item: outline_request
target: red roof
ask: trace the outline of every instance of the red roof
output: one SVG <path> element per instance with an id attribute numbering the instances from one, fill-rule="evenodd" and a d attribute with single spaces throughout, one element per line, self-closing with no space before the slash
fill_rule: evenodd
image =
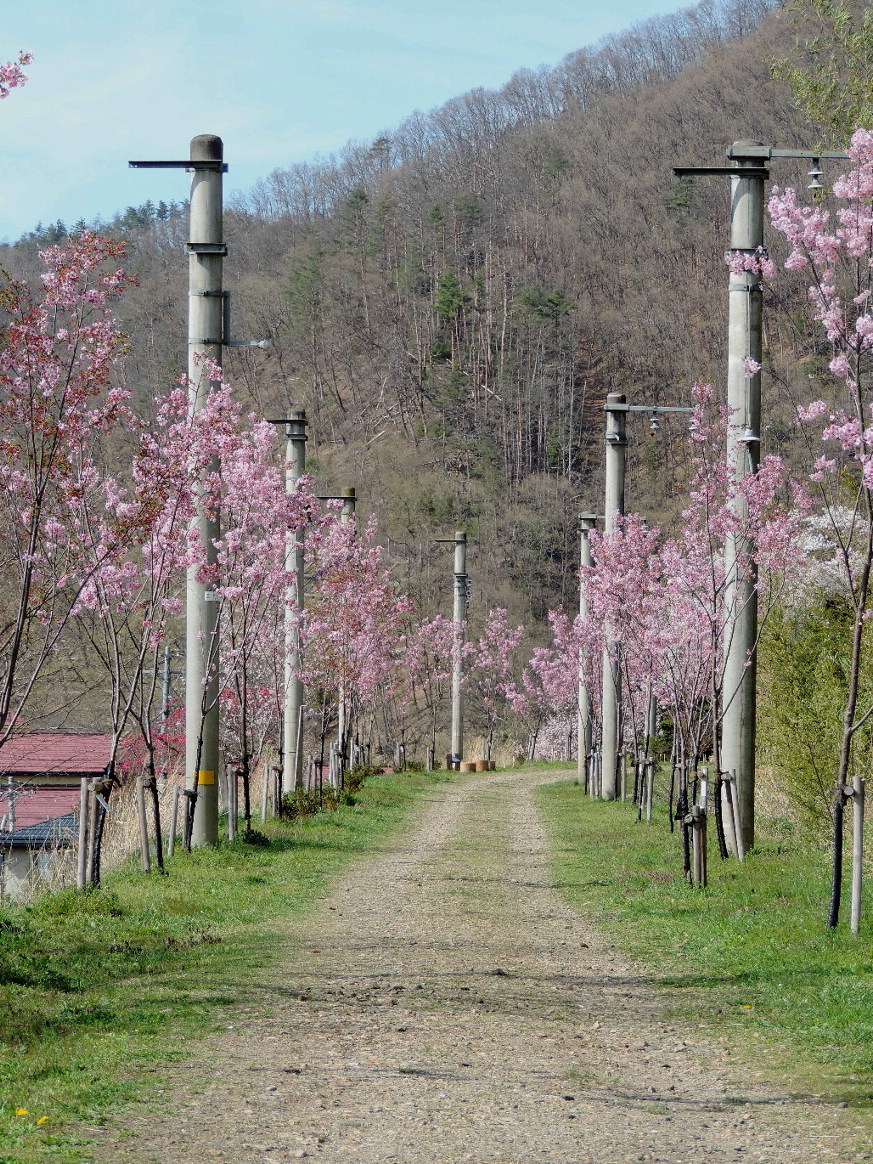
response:
<path id="1" fill-rule="evenodd" d="M 108 761 L 112 737 L 104 733 L 79 734 L 71 733 L 28 733 L 8 740 L 0 749 L 0 777 L 10 774 L 20 777 L 59 776 L 80 777 L 101 775 Z"/>
<path id="2" fill-rule="evenodd" d="M 49 787 L 21 786 L 15 792 L 14 821 L 16 830 L 28 827 L 69 813 L 79 806 L 80 790 L 78 786 L 53 786 Z M 8 835 L 10 806 L 8 794 L 0 788 L 0 819 L 7 817 L 4 830 L 0 830 L 0 842 Z"/>

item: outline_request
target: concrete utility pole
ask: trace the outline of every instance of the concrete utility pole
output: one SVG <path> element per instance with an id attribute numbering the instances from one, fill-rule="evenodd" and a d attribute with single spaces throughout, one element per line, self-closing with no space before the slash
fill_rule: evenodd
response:
<path id="1" fill-rule="evenodd" d="M 729 538 L 725 548 L 726 576 L 721 762 L 723 771 L 735 773 L 743 844 L 734 848 L 739 854 L 754 844 L 756 708 L 756 648 L 758 615 L 757 578 L 743 575 L 740 566 L 743 555 L 754 549 L 744 537 Z M 728 402 L 730 421 L 727 442 L 727 465 L 737 483 L 758 468 L 760 457 L 761 389 L 760 371 L 749 377 L 744 362 L 747 358 L 761 364 L 763 295 L 759 275 L 751 271 L 731 272 L 728 287 Z M 779 158 L 812 160 L 810 189 L 822 189 L 820 159 L 847 159 L 846 153 L 773 148 L 760 142 L 743 140 L 734 142 L 727 154 L 734 166 L 673 167 L 675 176 L 726 175 L 731 178 L 731 212 L 730 249 L 733 256 L 756 255 L 764 246 L 764 184 L 769 178 L 768 162 Z M 739 499 L 734 503 L 739 517 L 746 516 L 744 503 Z"/>
<path id="2" fill-rule="evenodd" d="M 207 134 L 192 138 L 188 160 L 130 160 L 130 168 L 178 168 L 191 172 L 189 241 L 186 248 L 189 258 L 188 370 L 192 409 L 202 410 L 215 384 L 204 372 L 205 360 L 221 366 L 224 346 L 267 348 L 269 340 L 234 340 L 230 338 L 228 293 L 223 290 L 223 261 L 228 249 L 223 240 L 223 174 L 227 171 L 221 137 Z M 212 589 L 197 581 L 193 568 L 187 578 L 186 621 L 186 791 L 194 796 L 195 812 L 191 837 L 191 845 L 216 845 L 218 838 L 218 786 L 216 781 L 219 759 L 217 597 Z M 208 565 L 216 562 L 215 544 L 221 533 L 218 515 L 208 518 L 201 504 L 196 524 Z M 210 473 L 221 468 L 216 460 L 209 468 Z"/>
<path id="3" fill-rule="evenodd" d="M 301 661 L 301 636 L 296 614 L 303 611 L 305 604 L 304 573 L 304 531 L 288 530 L 285 563 L 286 571 L 293 577 L 289 608 L 286 612 L 284 677 L 285 683 L 285 698 L 283 712 L 283 739 L 282 790 L 285 795 L 303 787 L 302 741 L 303 685 L 298 673 Z M 305 470 L 305 453 L 307 437 L 307 423 L 305 409 L 293 409 L 284 423 L 287 444 L 286 461 L 286 490 L 288 494 L 296 493 Z"/>
<path id="4" fill-rule="evenodd" d="M 215 383 L 204 374 L 203 360 L 221 366 L 223 346 L 231 343 L 226 333 L 226 297 L 223 288 L 223 260 L 227 253 L 222 234 L 224 161 L 222 139 L 213 135 L 199 135 L 191 140 L 189 160 L 128 162 L 132 168 L 182 168 L 191 172 L 189 254 L 189 309 L 188 370 L 192 408 L 202 410 Z M 195 810 L 191 840 L 193 846 L 218 844 L 218 786 L 216 780 L 219 761 L 218 736 L 218 654 L 216 636 L 218 605 L 214 591 L 198 581 L 192 568 L 187 578 L 186 625 L 186 787 L 192 794 L 196 789 Z M 219 517 L 208 518 L 201 506 L 197 520 L 198 534 L 209 564 L 216 561 L 215 543 L 220 535 Z M 214 463 L 209 471 L 220 468 Z"/>
<path id="5" fill-rule="evenodd" d="M 577 779 L 580 785 L 585 786 L 587 757 L 591 750 L 592 740 L 590 697 L 585 683 L 583 661 L 580 656 L 579 667 L 578 713 L 577 726 Z M 596 514 L 585 513 L 579 515 L 580 527 L 580 569 L 591 567 L 592 560 L 589 535 L 596 523 Z M 588 612 L 588 606 L 585 583 L 580 573 L 579 600 L 579 611 L 580 619 L 584 619 Z"/>
<path id="6" fill-rule="evenodd" d="M 621 646 L 607 638 L 603 664 L 602 717 L 602 799 L 615 800 L 619 745 L 621 689 L 621 666 L 617 654 Z M 623 513 L 625 501 L 626 419 L 628 409 L 625 394 L 616 393 L 606 396 L 606 444 L 605 532 L 608 537 L 615 531 L 616 515 Z"/>
<path id="7" fill-rule="evenodd" d="M 356 489 L 353 487 L 349 487 L 342 490 L 342 498 L 341 521 L 346 524 L 355 516 L 356 508 Z"/>
<path id="8" fill-rule="evenodd" d="M 344 781 L 345 765 L 351 758 L 350 754 L 352 750 L 350 742 L 347 738 L 348 728 L 348 709 L 344 685 L 340 685 L 338 707 L 338 729 L 337 734 L 341 777 Z M 354 518 L 356 506 L 356 491 L 354 487 L 350 487 L 342 489 L 342 507 L 340 513 L 341 524 L 349 524 Z"/>
<path id="9" fill-rule="evenodd" d="M 465 531 L 457 531 L 454 540 L 454 603 L 453 612 L 455 657 L 453 661 L 452 682 L 452 707 L 451 752 L 455 762 L 459 763 L 463 758 L 463 693 L 462 689 L 463 671 L 462 652 L 466 637 L 467 597 L 468 578 L 466 568 L 467 537 Z"/>
<path id="10" fill-rule="evenodd" d="M 743 569 L 742 562 L 753 548 L 742 535 L 731 535 L 725 545 L 726 590 L 725 599 L 724 675 L 722 698 L 722 769 L 735 772 L 744 846 L 747 850 L 754 842 L 756 711 L 757 577 Z M 747 271 L 730 274 L 728 290 L 728 367 L 727 390 L 730 419 L 727 440 L 727 463 L 738 486 L 747 475 L 757 471 L 760 459 L 761 371 L 749 376 L 744 361 L 750 359 L 761 364 L 763 293 L 759 275 Z M 731 176 L 731 226 L 730 247 L 732 255 L 754 255 L 763 247 L 764 183 L 769 174 L 762 164 L 770 156 L 769 148 L 758 143 L 740 141 L 733 144 L 727 155 L 736 162 L 737 172 Z M 741 523 L 748 517 L 746 502 L 738 495 L 733 504 Z"/>
<path id="11" fill-rule="evenodd" d="M 658 414 L 692 412 L 691 407 L 666 405 L 629 405 L 623 393 L 608 394 L 604 410 L 606 414 L 605 519 L 605 533 L 608 537 L 615 532 L 617 516 L 624 513 L 625 504 L 626 426 L 627 413 L 651 413 L 651 431 L 653 435 L 659 430 Z M 620 736 L 621 683 L 621 669 L 620 644 L 607 639 L 603 664 L 601 778 L 601 794 L 604 799 L 614 799 L 617 791 L 617 776 Z"/>
<path id="12" fill-rule="evenodd" d="M 171 663 L 171 653 L 169 645 L 165 645 L 163 655 L 162 692 L 162 713 L 161 717 L 163 721 L 167 720 L 169 716 L 171 693 L 172 695 L 172 679 L 173 673 Z"/>
<path id="13" fill-rule="evenodd" d="M 215 384 L 204 371 L 205 360 L 221 366 L 224 336 L 223 260 L 228 250 L 223 241 L 223 144 L 219 136 L 201 135 L 191 140 L 190 161 L 192 172 L 190 201 L 189 256 L 189 303 L 188 370 L 193 411 L 202 410 Z M 216 846 L 218 839 L 218 786 L 216 778 L 219 766 L 218 661 L 217 625 L 219 606 L 214 590 L 197 579 L 197 568 L 190 568 L 187 577 L 186 628 L 186 785 L 197 793 L 191 843 L 195 846 Z M 220 519 L 199 507 L 197 520 L 199 536 L 209 566 L 217 561 L 216 543 L 220 536 Z M 210 465 L 210 472 L 218 472 L 220 464 Z"/>

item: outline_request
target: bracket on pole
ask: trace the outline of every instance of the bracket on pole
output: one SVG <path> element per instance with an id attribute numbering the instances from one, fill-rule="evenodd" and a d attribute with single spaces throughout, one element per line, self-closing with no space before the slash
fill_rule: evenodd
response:
<path id="1" fill-rule="evenodd" d="M 223 257 L 227 257 L 228 251 L 227 244 L 223 243 L 200 243 L 186 242 L 186 250 L 189 255 L 193 254 L 198 255 L 211 255 Z"/>
<path id="2" fill-rule="evenodd" d="M 743 177 L 760 177 L 764 179 L 769 179 L 769 170 L 761 166 L 674 166 L 672 170 L 675 177 L 682 177 L 702 175 L 723 175 Z"/>
<path id="3" fill-rule="evenodd" d="M 129 168 L 175 168 L 190 171 L 203 170 L 224 173 L 228 172 L 228 163 L 215 159 L 195 160 L 187 159 L 185 160 L 132 160 L 128 162 Z"/>
<path id="4" fill-rule="evenodd" d="M 849 160 L 849 154 L 837 151 L 822 151 L 795 149 L 774 149 L 762 143 L 754 142 L 735 142 L 727 152 L 728 158 L 753 164 L 726 166 L 673 166 L 673 173 L 677 178 L 701 175 L 724 175 L 748 178 L 752 177 L 769 178 L 769 170 L 764 163 L 774 159 L 787 159 L 810 160 L 817 162 L 822 159 L 837 160 Z"/>
<path id="5" fill-rule="evenodd" d="M 301 408 L 296 415 L 289 418 L 267 418 L 267 423 L 286 426 L 286 437 L 293 437 L 298 440 L 304 441 L 308 440 L 306 429 L 306 420 L 305 413 Z M 294 430 L 290 430 L 292 425 L 297 426 Z"/>

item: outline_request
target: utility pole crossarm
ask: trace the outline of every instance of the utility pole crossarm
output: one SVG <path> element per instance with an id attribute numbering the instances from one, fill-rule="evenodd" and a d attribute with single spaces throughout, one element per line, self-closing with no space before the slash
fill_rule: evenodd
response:
<path id="1" fill-rule="evenodd" d="M 183 160 L 132 160 L 128 162 L 129 168 L 179 168 L 190 172 L 197 170 L 213 171 L 223 173 L 228 173 L 228 164 L 218 159 L 187 159 Z"/>
<path id="2" fill-rule="evenodd" d="M 734 176 L 740 173 L 745 177 L 760 177 L 766 180 L 769 176 L 769 170 L 762 166 L 747 166 L 743 167 L 733 166 L 679 166 L 671 168 L 675 177 L 687 177 L 711 175 L 721 175 Z"/>
<path id="3" fill-rule="evenodd" d="M 654 405 L 626 405 L 627 411 L 635 412 L 654 413 L 689 413 L 694 411 L 693 406 L 676 406 Z"/>

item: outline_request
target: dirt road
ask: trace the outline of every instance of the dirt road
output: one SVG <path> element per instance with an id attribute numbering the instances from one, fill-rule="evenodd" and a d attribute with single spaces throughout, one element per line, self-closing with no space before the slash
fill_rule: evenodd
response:
<path id="1" fill-rule="evenodd" d="M 650 1161 L 678 1164 L 762 1161 L 779 1164 L 873 1159 L 852 1144 L 851 1115 L 827 1105 L 795 1100 L 785 1087 L 756 1077 L 719 1044 L 706 1043 L 697 1024 L 665 1018 L 668 999 L 565 904 L 550 881 L 544 836 L 531 794 L 550 774 L 482 773 L 434 790 L 410 832 L 348 873 L 313 917 L 276 937 L 286 951 L 277 965 L 252 977 L 248 1005 L 228 1014 L 224 1031 L 192 1049 L 191 1063 L 166 1067 L 166 1114 L 135 1107 L 100 1137 L 93 1159 L 104 1164 L 281 1164 L 298 1159 L 424 1164 L 549 1162 L 575 1164 Z"/>

